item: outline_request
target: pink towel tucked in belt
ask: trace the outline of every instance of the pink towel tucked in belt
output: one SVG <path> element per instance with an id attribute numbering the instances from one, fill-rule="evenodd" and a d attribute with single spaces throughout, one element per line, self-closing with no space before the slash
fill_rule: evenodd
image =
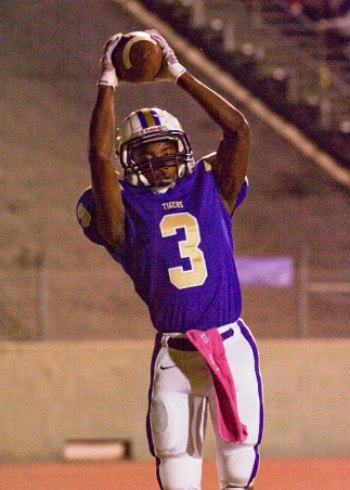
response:
<path id="1" fill-rule="evenodd" d="M 247 429 L 245 425 L 241 423 L 238 412 L 235 387 L 231 372 L 228 364 L 221 336 L 216 328 L 212 328 L 206 331 L 192 330 L 185 332 L 189 339 L 205 359 L 213 377 L 215 389 L 215 398 L 219 433 L 222 439 L 228 442 L 243 442 L 247 436 Z"/>

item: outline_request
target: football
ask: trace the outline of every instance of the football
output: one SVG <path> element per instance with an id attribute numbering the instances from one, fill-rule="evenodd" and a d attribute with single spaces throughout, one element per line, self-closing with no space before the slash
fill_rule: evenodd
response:
<path id="1" fill-rule="evenodd" d="M 141 31 L 135 31 L 124 35 L 112 53 L 112 61 L 119 79 L 130 82 L 145 82 L 154 80 L 161 68 L 163 60 L 163 54 L 159 45 L 148 33 Z"/>

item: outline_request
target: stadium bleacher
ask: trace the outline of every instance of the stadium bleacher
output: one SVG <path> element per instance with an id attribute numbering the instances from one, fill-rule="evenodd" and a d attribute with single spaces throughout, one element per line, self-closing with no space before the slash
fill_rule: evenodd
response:
<path id="1" fill-rule="evenodd" d="M 151 10 L 171 23 L 178 32 L 185 36 L 200 49 L 204 49 L 208 56 L 247 87 L 271 108 L 300 129 L 323 150 L 328 153 L 344 166 L 350 169 L 350 75 L 349 60 L 340 52 L 336 54 L 327 48 L 324 35 L 316 29 L 313 21 L 306 14 L 293 15 L 288 2 L 277 0 L 213 1 L 210 10 L 203 1 L 190 2 L 183 0 L 146 0 L 142 2 Z"/>

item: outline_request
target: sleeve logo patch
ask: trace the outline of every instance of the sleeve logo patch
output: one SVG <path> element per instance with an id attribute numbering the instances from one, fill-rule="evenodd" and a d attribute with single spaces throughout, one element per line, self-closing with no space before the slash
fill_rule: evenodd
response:
<path id="1" fill-rule="evenodd" d="M 204 161 L 205 169 L 208 172 L 212 170 L 212 166 L 211 163 L 210 163 L 206 160 Z"/>
<path id="2" fill-rule="evenodd" d="M 78 206 L 77 211 L 77 216 L 80 224 L 85 228 L 89 227 L 91 222 L 91 215 L 81 202 Z"/>

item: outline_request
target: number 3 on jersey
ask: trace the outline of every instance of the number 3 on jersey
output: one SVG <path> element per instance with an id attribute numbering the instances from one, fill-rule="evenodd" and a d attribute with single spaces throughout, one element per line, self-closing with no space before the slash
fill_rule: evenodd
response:
<path id="1" fill-rule="evenodd" d="M 194 287 L 203 285 L 206 279 L 208 274 L 204 255 L 199 246 L 201 240 L 199 228 L 197 219 L 189 213 L 184 212 L 164 216 L 160 223 L 161 234 L 163 238 L 169 237 L 177 234 L 177 230 L 182 228 L 185 232 L 185 239 L 178 242 L 180 257 L 189 259 L 192 267 L 188 270 L 184 270 L 182 266 L 170 268 L 168 270 L 171 283 L 179 289 Z"/>

